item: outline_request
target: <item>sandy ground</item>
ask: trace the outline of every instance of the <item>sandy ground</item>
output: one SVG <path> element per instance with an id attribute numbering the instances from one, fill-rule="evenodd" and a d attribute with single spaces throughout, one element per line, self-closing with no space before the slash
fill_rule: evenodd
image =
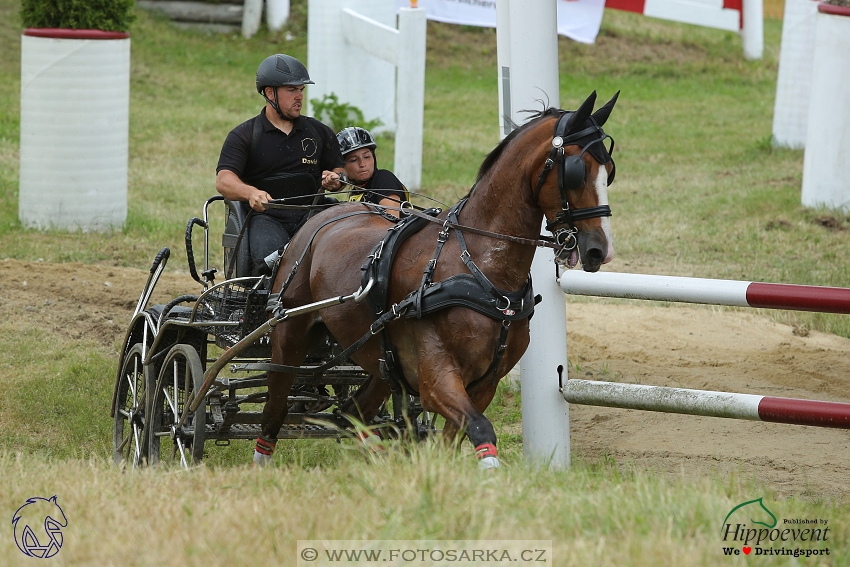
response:
<path id="1" fill-rule="evenodd" d="M 850 340 L 813 331 L 802 337 L 795 330 L 756 313 L 693 306 L 658 307 L 632 303 L 570 303 L 567 307 L 569 358 L 581 368 L 573 377 L 797 398 L 850 402 Z M 713 474 L 726 479 L 731 474 L 766 482 L 781 496 L 796 494 L 817 498 L 822 495 L 844 503 L 850 498 L 850 431 L 571 405 L 571 441 L 574 454 L 593 461 L 608 453 L 619 461 L 675 475 Z M 39 327 L 64 338 L 94 340 L 107 347 L 121 339 L 148 273 L 143 270 L 94 265 L 31 263 L 0 259 L 0 315 L 5 329 Z M 166 271 L 152 301 L 161 303 L 183 293 L 198 293 L 201 287 L 186 275 Z M 184 259 L 171 261 L 183 267 Z"/>

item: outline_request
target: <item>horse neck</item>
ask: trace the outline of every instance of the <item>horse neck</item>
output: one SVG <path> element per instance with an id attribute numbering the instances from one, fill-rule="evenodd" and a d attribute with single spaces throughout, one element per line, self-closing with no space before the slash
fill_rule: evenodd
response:
<path id="1" fill-rule="evenodd" d="M 533 185 L 537 179 L 532 177 L 539 169 L 546 156 L 539 143 L 523 143 L 521 138 L 513 141 L 472 190 L 459 218 L 461 224 L 501 234 L 531 239 L 538 239 L 543 216 L 543 212 L 532 199 Z M 525 281 L 529 273 L 535 247 L 489 237 L 465 235 L 473 259 L 495 285 L 509 291 L 519 289 Z"/>

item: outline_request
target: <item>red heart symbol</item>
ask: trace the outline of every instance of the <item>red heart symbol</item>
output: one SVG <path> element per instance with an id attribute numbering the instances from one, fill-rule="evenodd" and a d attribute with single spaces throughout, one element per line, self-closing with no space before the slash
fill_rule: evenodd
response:
<path id="1" fill-rule="evenodd" d="M 743 547 L 743 552 L 744 550 L 745 555 L 749 555 L 750 551 L 751 553 L 751 548 L 749 547 Z"/>

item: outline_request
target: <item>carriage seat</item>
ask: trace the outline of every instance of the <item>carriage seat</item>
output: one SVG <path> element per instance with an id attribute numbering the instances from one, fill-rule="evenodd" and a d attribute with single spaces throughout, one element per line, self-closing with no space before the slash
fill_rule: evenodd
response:
<path id="1" fill-rule="evenodd" d="M 242 277 L 255 275 L 249 253 L 248 232 L 246 228 L 241 241 L 238 240 L 239 234 L 251 209 L 249 203 L 245 201 L 232 201 L 225 199 L 225 227 L 222 237 L 222 243 L 224 250 L 224 267 L 225 273 L 229 270 L 233 255 L 236 254 L 234 271 L 231 277 Z M 238 241 L 238 250 L 236 249 Z"/>

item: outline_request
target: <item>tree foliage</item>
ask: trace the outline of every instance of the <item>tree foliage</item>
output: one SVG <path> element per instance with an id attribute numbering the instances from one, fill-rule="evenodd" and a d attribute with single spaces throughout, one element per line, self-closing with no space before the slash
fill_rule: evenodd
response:
<path id="1" fill-rule="evenodd" d="M 127 32 L 136 17 L 133 12 L 134 0 L 21 0 L 21 18 L 24 28 L 94 29 L 108 31 Z"/>

